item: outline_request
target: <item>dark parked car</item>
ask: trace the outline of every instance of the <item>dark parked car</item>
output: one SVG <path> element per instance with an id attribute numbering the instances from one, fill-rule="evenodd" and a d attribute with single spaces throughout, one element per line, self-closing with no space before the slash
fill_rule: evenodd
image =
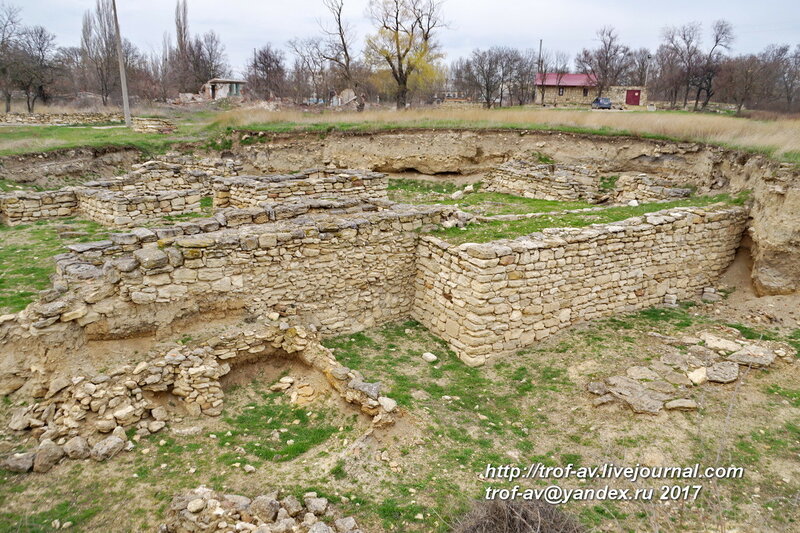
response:
<path id="1" fill-rule="evenodd" d="M 598 97 L 593 101 L 591 105 L 592 109 L 608 109 L 608 110 L 612 109 L 612 103 L 610 98 L 604 97 Z"/>

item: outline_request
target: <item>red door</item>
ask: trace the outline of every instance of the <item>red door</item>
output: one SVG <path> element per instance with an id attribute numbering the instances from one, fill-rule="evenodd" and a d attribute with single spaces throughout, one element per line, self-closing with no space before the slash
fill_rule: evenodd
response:
<path id="1" fill-rule="evenodd" d="M 640 105 L 640 90 L 626 90 L 626 105 L 633 105 L 637 106 Z"/>

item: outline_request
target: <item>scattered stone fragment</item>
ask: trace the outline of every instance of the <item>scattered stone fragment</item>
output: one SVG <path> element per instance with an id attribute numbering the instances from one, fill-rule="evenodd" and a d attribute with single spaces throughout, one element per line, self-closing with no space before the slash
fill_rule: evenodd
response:
<path id="1" fill-rule="evenodd" d="M 706 347 L 712 350 L 728 352 L 733 352 L 737 351 L 742 347 L 738 343 L 715 335 L 708 332 L 702 332 L 699 336 L 705 343 Z"/>
<path id="2" fill-rule="evenodd" d="M 769 366 L 774 362 L 777 354 L 768 348 L 756 345 L 748 345 L 727 357 L 727 361 L 732 361 L 744 366 L 750 366 L 754 368 L 759 368 Z"/>
<path id="3" fill-rule="evenodd" d="M 357 528 L 357 525 L 355 519 L 351 517 L 344 517 L 336 520 L 334 524 L 337 532 L 340 533 L 348 533 Z"/>
<path id="4" fill-rule="evenodd" d="M 23 473 L 28 472 L 33 468 L 34 460 L 36 453 L 32 452 L 27 452 L 23 453 L 15 453 L 6 458 L 2 465 L 3 468 L 10 471 Z"/>
<path id="5" fill-rule="evenodd" d="M 739 367 L 738 363 L 727 361 L 716 363 L 707 369 L 707 375 L 708 381 L 720 383 L 730 383 L 736 380 L 739 374 Z"/>
<path id="6" fill-rule="evenodd" d="M 66 454 L 70 459 L 84 459 L 89 457 L 90 453 L 90 448 L 87 440 L 81 436 L 75 436 L 66 442 L 63 447 Z"/>
<path id="7" fill-rule="evenodd" d="M 677 399 L 666 402 L 664 406 L 666 410 L 695 410 L 698 408 L 697 404 L 694 400 L 688 399 Z"/>
<path id="8" fill-rule="evenodd" d="M 281 507 L 280 503 L 272 496 L 261 495 L 252 500 L 250 507 L 250 512 L 266 523 L 274 521 Z"/>
<path id="9" fill-rule="evenodd" d="M 302 511 L 302 504 L 293 495 L 287 495 L 281 502 L 281 506 L 285 509 L 289 516 L 294 517 Z"/>
<path id="10" fill-rule="evenodd" d="M 426 352 L 422 354 L 422 358 L 425 362 L 432 363 L 437 361 L 438 357 L 434 354 L 429 352 Z"/>
<path id="11" fill-rule="evenodd" d="M 322 522 L 316 522 L 308 529 L 308 533 L 333 533 L 333 530 L 328 526 Z"/>
<path id="12" fill-rule="evenodd" d="M 608 393 L 608 389 L 605 383 L 598 381 L 589 382 L 586 386 L 586 390 L 591 393 L 600 396 L 604 395 Z"/>
<path id="13" fill-rule="evenodd" d="M 42 473 L 50 471 L 65 455 L 64 449 L 48 439 L 45 439 L 40 445 L 36 453 L 33 464 L 33 471 Z"/>
<path id="14" fill-rule="evenodd" d="M 613 394 L 608 393 L 598 397 L 593 400 L 593 406 L 597 407 L 614 401 L 617 399 Z"/>
<path id="15" fill-rule="evenodd" d="M 125 445 L 125 441 L 124 441 L 118 437 L 112 435 L 98 442 L 92 449 L 90 453 L 91 458 L 97 461 L 103 461 L 111 458 L 124 449 Z"/>
<path id="16" fill-rule="evenodd" d="M 309 512 L 314 514 L 318 516 L 323 515 L 326 511 L 328 507 L 328 500 L 325 498 L 313 497 L 315 498 L 306 498 L 305 501 L 306 506 Z"/>
<path id="17" fill-rule="evenodd" d="M 708 381 L 707 371 L 707 367 L 700 367 L 686 374 L 693 385 L 700 385 Z"/>
<path id="18" fill-rule="evenodd" d="M 388 397 L 381 396 L 378 399 L 379 404 L 383 407 L 386 412 L 391 413 L 396 409 L 397 405 L 396 401 Z"/>
<path id="19" fill-rule="evenodd" d="M 192 513 L 197 513 L 203 510 L 206 506 L 206 502 L 202 498 L 198 498 L 190 501 L 187 505 L 187 510 Z"/>
<path id="20" fill-rule="evenodd" d="M 247 473 L 254 473 L 256 470 L 257 469 L 253 466 L 249 464 L 245 464 L 247 465 L 244 465 L 243 470 Z"/>

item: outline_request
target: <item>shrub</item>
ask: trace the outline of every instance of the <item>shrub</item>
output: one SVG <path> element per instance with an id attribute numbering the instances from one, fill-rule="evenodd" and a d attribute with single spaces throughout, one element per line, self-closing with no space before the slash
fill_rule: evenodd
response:
<path id="1" fill-rule="evenodd" d="M 472 509 L 453 529 L 454 533 L 581 533 L 585 531 L 581 525 L 571 517 L 553 505 L 538 501 L 525 501 L 483 500 L 475 503 Z"/>

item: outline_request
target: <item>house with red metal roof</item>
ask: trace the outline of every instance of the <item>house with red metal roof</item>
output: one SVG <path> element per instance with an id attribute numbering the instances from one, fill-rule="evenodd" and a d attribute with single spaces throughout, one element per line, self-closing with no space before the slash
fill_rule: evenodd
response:
<path id="1" fill-rule="evenodd" d="M 536 75 L 536 103 L 555 106 L 566 105 L 589 105 L 597 96 L 597 81 L 593 74 L 573 73 L 541 73 Z M 606 89 L 602 96 L 611 98 L 614 107 L 646 106 L 646 91 L 645 87 L 613 86 Z"/>

